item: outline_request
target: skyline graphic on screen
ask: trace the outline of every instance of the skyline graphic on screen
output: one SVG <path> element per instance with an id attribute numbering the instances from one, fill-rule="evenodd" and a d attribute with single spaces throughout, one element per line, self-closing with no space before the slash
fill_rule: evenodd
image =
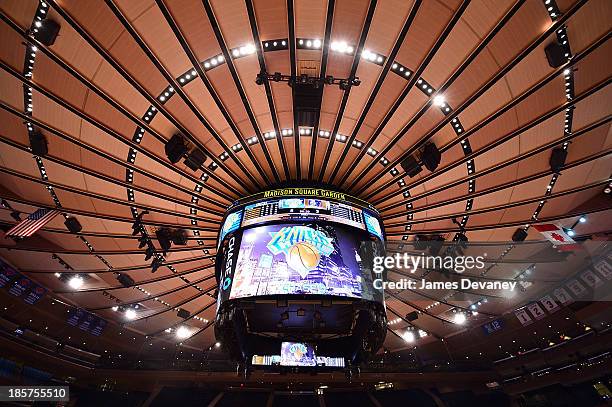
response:
<path id="1" fill-rule="evenodd" d="M 304 224 L 286 224 L 262 226 L 244 230 L 241 242 L 230 295 L 230 299 L 266 295 L 289 294 L 308 294 L 331 295 L 373 300 L 373 292 L 367 287 L 372 285 L 371 277 L 367 277 L 364 285 L 364 273 L 358 252 L 360 243 L 359 236 L 342 228 L 333 226 L 306 223 Z"/>

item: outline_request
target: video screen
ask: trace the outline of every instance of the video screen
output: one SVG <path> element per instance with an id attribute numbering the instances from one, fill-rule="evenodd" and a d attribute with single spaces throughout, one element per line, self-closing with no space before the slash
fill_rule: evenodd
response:
<path id="1" fill-rule="evenodd" d="M 367 231 L 373 234 L 378 237 L 382 240 L 384 240 L 381 226 L 379 220 L 375 217 L 364 211 L 363 213 L 364 215 L 364 220 L 366 227 Z"/>
<path id="2" fill-rule="evenodd" d="M 223 241 L 224 237 L 228 234 L 238 229 L 240 225 L 242 218 L 242 211 L 237 211 L 239 212 L 230 213 L 226 218 L 221 229 L 219 239 L 219 243 Z"/>
<path id="3" fill-rule="evenodd" d="M 292 342 L 282 342 L 281 347 L 281 366 L 316 366 L 317 364 L 316 358 L 314 352 L 314 348 L 310 345 L 304 343 Z"/>
<path id="4" fill-rule="evenodd" d="M 334 225 L 323 225 L 311 223 L 285 224 L 261 226 L 244 230 L 241 241 L 229 298 L 234 299 L 254 296 L 286 294 L 308 294 L 329 295 L 374 300 L 377 292 L 373 289 L 372 272 L 364 270 L 359 253 L 361 241 L 369 239 L 366 233 Z"/>

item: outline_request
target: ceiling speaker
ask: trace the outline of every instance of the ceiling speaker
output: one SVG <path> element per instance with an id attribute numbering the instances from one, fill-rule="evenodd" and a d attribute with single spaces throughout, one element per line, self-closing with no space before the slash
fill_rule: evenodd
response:
<path id="1" fill-rule="evenodd" d="M 552 171 L 558 173 L 564 165 L 567 157 L 567 150 L 560 147 L 556 147 L 558 148 L 553 149 L 550 157 L 549 163 Z"/>
<path id="2" fill-rule="evenodd" d="M 189 318 L 190 314 L 190 312 L 182 308 L 177 311 L 177 316 L 180 318 L 184 319 Z"/>
<path id="3" fill-rule="evenodd" d="M 555 41 L 545 47 L 545 53 L 549 64 L 552 68 L 556 68 L 561 66 L 566 63 L 568 59 L 565 55 L 566 52 L 562 45 Z"/>
<path id="4" fill-rule="evenodd" d="M 67 217 L 64 223 L 68 230 L 72 233 L 78 233 L 82 230 L 82 226 L 76 217 Z"/>
<path id="5" fill-rule="evenodd" d="M 178 162 L 183 155 L 187 152 L 187 146 L 186 146 L 182 135 L 177 133 L 172 136 L 171 139 L 166 142 L 165 149 L 166 154 L 170 162 L 174 164 Z"/>
<path id="6" fill-rule="evenodd" d="M 127 274 L 123 273 L 120 273 L 116 278 L 120 284 L 124 286 L 125 287 L 131 287 L 135 285 L 135 281 Z"/>
<path id="7" fill-rule="evenodd" d="M 41 25 L 38 29 L 38 31 L 34 33 L 34 37 L 39 41 L 46 46 L 50 46 L 53 45 L 58 35 L 60 29 L 60 25 L 56 22 L 52 20 L 46 19 L 41 21 Z"/>
<path id="8" fill-rule="evenodd" d="M 410 155 L 400 163 L 401 166 L 408 175 L 408 176 L 412 178 L 418 174 L 422 171 L 422 167 L 418 164 L 418 162 L 414 156 Z"/>
<path id="9" fill-rule="evenodd" d="M 33 154 L 41 157 L 47 155 L 48 151 L 48 147 L 47 140 L 41 132 L 37 131 L 33 131 L 29 133 L 29 137 L 31 149 Z"/>
<path id="10" fill-rule="evenodd" d="M 206 158 L 205 154 L 201 150 L 196 148 L 191 151 L 188 156 L 184 162 L 187 167 L 196 172 L 203 164 Z"/>
<path id="11" fill-rule="evenodd" d="M 513 233 L 512 238 L 512 240 L 515 242 L 520 242 L 525 240 L 528 234 L 529 233 L 525 230 L 521 228 L 519 228 Z"/>
<path id="12" fill-rule="evenodd" d="M 418 313 L 415 311 L 414 311 L 407 314 L 406 315 L 405 319 L 408 321 L 413 321 L 417 319 L 418 319 Z"/>
<path id="13" fill-rule="evenodd" d="M 434 143 L 427 143 L 423 148 L 421 155 L 421 159 L 426 168 L 430 171 L 434 172 L 440 162 L 441 154 L 437 147 Z"/>

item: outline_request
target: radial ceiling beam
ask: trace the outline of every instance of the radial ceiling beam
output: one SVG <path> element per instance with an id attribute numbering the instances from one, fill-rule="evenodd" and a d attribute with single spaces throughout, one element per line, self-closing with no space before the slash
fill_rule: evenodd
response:
<path id="1" fill-rule="evenodd" d="M 384 66 L 370 95 L 341 154 L 340 159 L 336 162 L 328 182 L 332 184 L 350 149 L 363 123 L 373 104 L 376 100 L 378 94 L 391 67 L 395 61 L 395 59 L 404 42 L 406 36 L 415 19 L 423 0 L 415 0 L 411 7 L 409 14 L 397 38 L 389 56 L 388 56 Z M 349 175 L 345 174 L 343 178 Z"/>
<path id="2" fill-rule="evenodd" d="M 487 46 L 490 42 L 512 18 L 520 8 L 524 4 L 525 0 L 519 0 L 515 4 L 504 16 L 488 34 L 453 73 L 437 92 L 439 94 L 443 93 L 453 83 Z M 375 141 L 407 95 L 411 88 L 407 87 L 384 118 L 375 131 L 364 148 L 360 152 L 355 162 L 363 158 L 365 151 L 372 146 Z M 405 127 L 406 131 L 414 125 L 419 118 L 423 116 L 431 105 L 432 99 L 428 97 L 428 100 L 421 108 L 418 113 L 414 115 Z M 364 173 L 371 170 L 377 162 L 387 154 L 390 148 L 384 147 L 372 160 L 363 172 Z M 412 86 L 417 81 L 424 70 L 417 75 L 417 72 L 413 73 L 411 78 Z M 345 183 L 350 174 L 346 173 L 341 180 L 341 186 Z M 443 34 L 449 35 L 452 27 L 448 27 Z M 402 130 L 395 138 L 399 138 L 406 133 Z M 436 49 L 433 55 L 431 51 L 428 56 L 435 56 Z M 430 58 L 427 63 L 431 62 Z"/>
<path id="3" fill-rule="evenodd" d="M 210 124 L 203 114 L 195 105 L 183 89 L 182 85 L 171 75 L 167 69 L 138 33 L 113 0 L 106 0 L 107 5 L 141 49 L 164 77 L 173 87 L 177 93 L 193 113 L 206 128 L 224 151 L 257 188 L 261 188 L 258 182 L 252 175 L 226 144 L 214 127 Z M 234 130 L 236 126 L 229 116 L 225 117 L 227 113 L 218 96 L 214 91 L 207 78 L 196 68 L 200 67 L 200 62 L 195 58 L 192 59 L 193 54 L 188 54 L 188 56 L 201 79 L 230 126 Z M 244 142 L 244 138 L 240 137 L 239 133 L 233 131 L 239 142 L 246 151 L 247 146 Z M 179 42 L 185 51 L 191 52 L 186 42 L 182 43 L 182 34 Z M 248 154 L 252 164 L 257 165 L 252 154 Z M 253 192 L 253 190 L 243 185 L 249 192 Z M 173 26 L 172 29 L 177 28 Z"/>
<path id="4" fill-rule="evenodd" d="M 230 53 L 211 6 L 209 0 L 202 0 L 202 3 L 220 48 L 221 49 L 228 68 L 241 99 L 245 110 L 258 139 L 265 157 L 272 172 L 276 183 L 280 183 L 280 177 L 269 152 L 266 146 L 265 141 L 256 119 L 233 62 L 232 56 Z M 163 0 L 156 0 L 158 4 L 163 3 Z M 255 47 L 260 47 L 262 44 L 256 44 Z"/>
<path id="5" fill-rule="evenodd" d="M 327 11 L 324 38 L 322 45 L 322 51 L 320 75 L 320 79 L 322 80 L 326 77 L 329 51 L 331 43 L 331 34 L 333 26 L 333 20 L 335 4 L 335 0 L 328 0 L 327 5 Z M 313 178 L 314 163 L 316 152 L 320 115 L 319 113 L 319 117 L 313 131 L 311 142 L 310 154 L 308 164 L 307 180 L 312 180 Z"/>
<path id="6" fill-rule="evenodd" d="M 421 194 L 413 196 L 406 200 L 394 203 L 379 209 L 380 213 L 395 209 L 424 198 L 449 189 L 470 181 L 498 171 L 502 169 L 536 155 L 563 143 L 570 142 L 575 138 L 588 133 L 612 121 L 612 116 L 609 116 L 604 119 L 600 120 L 572 133 L 552 142 L 543 145 L 537 148 L 506 161 L 499 163 L 479 172 L 473 174 L 429 190 Z M 546 176 L 556 173 L 551 169 L 532 174 L 509 182 L 496 185 L 487 189 L 474 192 L 458 197 L 446 199 L 442 202 L 433 203 L 411 210 L 406 213 L 398 213 L 382 216 L 383 221 L 402 216 L 408 213 L 413 213 L 438 207 L 443 206 L 492 193 Z M 604 150 L 589 156 L 564 164 L 563 169 L 565 170 L 597 159 L 606 155 L 610 150 Z"/>
<path id="7" fill-rule="evenodd" d="M 143 187 L 111 177 L 101 173 L 81 166 L 65 160 L 49 155 L 45 155 L 44 160 L 56 163 L 58 166 L 67 168 L 117 186 L 131 189 L 160 199 L 165 201 L 174 203 L 188 208 L 202 211 L 217 216 L 222 217 L 224 212 L 212 210 L 171 196 L 147 189 Z M 0 142 L 26 153 L 32 153 L 29 147 L 18 143 L 6 138 L 0 138 Z M 199 220 L 220 225 L 220 220 L 218 220 L 192 215 L 183 214 L 179 212 L 174 212 L 178 216 L 186 217 L 190 219 Z"/>
<path id="8" fill-rule="evenodd" d="M 63 108 L 69 111 L 118 141 L 141 153 L 159 164 L 180 175 L 207 189 L 230 202 L 234 200 L 236 196 L 241 196 L 240 192 L 226 183 L 222 181 L 215 175 L 210 177 L 215 179 L 236 195 L 233 197 L 203 182 L 194 176 L 162 159 L 155 154 L 141 147 L 141 146 L 100 122 L 81 110 L 70 104 L 60 97 L 38 84 L 31 81 L 27 78 L 2 61 L 0 61 L 0 68 L 28 87 L 30 87 L 51 100 Z"/>
<path id="9" fill-rule="evenodd" d="M 386 236 L 397 236 L 423 234 L 428 234 L 433 235 L 438 234 L 455 233 L 484 230 L 497 229 L 522 226 L 526 224 L 537 223 L 547 223 L 569 218 L 582 216 L 588 214 L 609 211 L 610 207 L 605 205 L 600 207 L 595 207 L 579 212 L 571 212 L 564 214 L 535 219 L 531 218 L 524 220 L 493 224 L 472 226 L 468 226 L 461 228 L 450 228 L 430 230 L 409 231 L 387 232 Z"/>
<path id="10" fill-rule="evenodd" d="M 355 76 L 362 56 L 361 56 L 370 28 L 375 10 L 376 10 L 377 0 L 370 0 L 368 9 L 361 32 L 360 36 L 354 55 L 348 79 L 352 85 L 352 80 Z M 329 160 L 340 124 L 344 116 L 344 114 L 352 86 L 349 86 L 345 91 L 344 89 L 340 105 L 331 134 L 329 138 L 325 155 L 320 167 L 318 178 L 318 182 L 322 182 L 326 167 L 327 169 Z"/>
<path id="11" fill-rule="evenodd" d="M 120 64 L 83 28 L 62 8 L 57 4 L 55 0 L 48 0 L 48 2 L 61 17 L 109 64 L 154 107 L 161 113 L 184 135 L 195 145 L 201 150 L 206 153 L 217 166 L 231 176 L 232 172 L 228 168 L 222 160 L 212 153 L 173 116 L 157 98 L 151 95 L 139 81 L 138 81 Z M 220 182 L 220 178 L 212 171 L 205 167 L 201 169 L 212 178 Z M 248 190 L 241 179 L 234 179 L 247 190 Z M 157 133 L 147 125 L 147 130 L 153 134 Z M 143 127 L 137 122 L 138 127 Z M 164 143 L 167 141 L 162 137 Z"/>
<path id="12" fill-rule="evenodd" d="M 220 221 L 197 217 L 187 214 L 185 214 L 162 208 L 151 207 L 133 202 L 98 194 L 93 192 L 81 190 L 73 187 L 42 179 L 4 167 L 0 167 L 0 172 L 28 181 L 63 190 L 76 194 L 128 207 L 135 207 L 140 209 L 183 218 L 198 220 L 215 225 L 220 225 Z M 184 226 L 203 231 L 215 232 L 218 231 L 218 227 L 204 227 L 192 225 L 182 225 Z"/>
<path id="13" fill-rule="evenodd" d="M 297 77 L 296 58 L 296 41 L 295 28 L 294 5 L 294 0 L 286 0 L 287 10 L 288 40 L 290 63 L 290 73 L 292 78 Z M 295 111 L 292 110 L 294 138 L 294 150 L 296 162 L 296 177 L 299 182 L 302 178 L 301 169 L 301 163 L 300 136 L 298 130 L 298 126 L 297 115 Z"/>
<path id="14" fill-rule="evenodd" d="M 129 288 L 163 281 L 188 275 L 214 267 L 214 263 L 204 266 L 181 272 L 175 273 L 146 280 L 142 280 L 126 286 L 122 285 L 103 287 L 82 289 L 78 290 L 54 290 L 53 292 L 57 294 L 80 294 L 116 290 Z M 81 271 L 75 271 L 74 273 L 84 274 L 87 272 Z M 110 270 L 110 272 L 115 272 L 115 270 Z M 215 256 L 206 256 L 212 258 Z"/>
<path id="15" fill-rule="evenodd" d="M 284 170 L 286 180 L 290 180 L 291 176 L 289 171 L 288 162 L 283 144 L 281 130 L 278 121 L 274 99 L 269 81 L 265 80 L 263 84 L 274 129 L 276 134 L 276 138 Z M 245 4 L 249 20 L 251 30 L 254 41 L 255 47 L 260 69 L 260 72 L 267 72 L 267 69 L 260 39 L 255 12 L 252 0 L 245 0 Z M 297 133 L 297 129 L 294 129 L 294 138 L 299 138 L 299 134 Z"/>
<path id="16" fill-rule="evenodd" d="M 406 191 L 434 178 L 438 177 L 452 169 L 477 157 L 517 137 L 523 133 L 537 126 L 594 94 L 608 86 L 612 80 L 609 76 L 607 79 L 602 81 L 559 106 L 550 110 L 533 120 L 486 145 L 477 151 L 472 152 L 442 168 L 435 171 L 404 187 Z M 371 203 L 375 205 L 379 204 L 390 198 L 395 193 L 391 193 Z M 371 199 L 376 193 L 380 192 L 383 187 L 379 187 L 373 192 L 367 195 L 364 199 Z M 469 136 L 466 131 L 466 135 L 463 136 L 450 143 L 459 142 Z M 393 180 L 384 184 L 385 188 L 389 187 L 394 182 Z"/>
<path id="17" fill-rule="evenodd" d="M 494 85 L 509 72 L 559 28 L 585 4 L 588 0 L 579 0 L 574 6 L 553 23 L 549 29 L 547 30 L 499 71 L 480 88 L 475 92 L 463 103 L 449 115 L 444 118 L 433 130 L 423 137 L 408 150 L 397 159 L 390 163 L 389 168 L 395 167 L 443 127 L 456 117 Z M 348 189 L 352 191 L 365 172 L 361 172 L 350 185 Z M 384 170 L 368 181 L 370 185 L 380 179 L 386 172 Z M 390 143 L 384 149 L 385 153 L 396 144 Z M 400 137 L 396 136 L 393 140 L 398 141 Z M 405 126 L 400 133 L 407 131 Z M 363 192 L 364 186 L 357 191 Z M 416 79 L 416 74 L 412 79 Z"/>

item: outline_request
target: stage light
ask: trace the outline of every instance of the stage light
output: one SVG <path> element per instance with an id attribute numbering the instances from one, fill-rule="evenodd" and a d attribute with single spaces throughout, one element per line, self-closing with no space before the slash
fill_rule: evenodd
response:
<path id="1" fill-rule="evenodd" d="M 83 285 L 84 281 L 80 276 L 74 276 L 69 280 L 69 284 L 71 288 L 76 289 L 78 289 Z"/>
<path id="2" fill-rule="evenodd" d="M 446 103 L 445 98 L 441 95 L 436 95 L 433 99 L 433 101 L 434 105 L 438 106 L 442 106 Z"/>
<path id="3" fill-rule="evenodd" d="M 135 319 L 137 315 L 135 310 L 130 308 L 125 311 L 125 317 L 130 320 L 131 320 Z"/>
<path id="4" fill-rule="evenodd" d="M 114 306 L 110 309 L 113 309 L 111 310 L 115 312 L 118 311 L 119 307 L 118 306 Z"/>
<path id="5" fill-rule="evenodd" d="M 425 331 L 420 329 L 418 331 L 419 337 L 421 337 L 422 338 L 427 336 L 429 334 Z"/>
<path id="6" fill-rule="evenodd" d="M 579 219 L 580 224 L 581 223 L 585 223 L 587 220 L 585 216 L 581 216 Z"/>
<path id="7" fill-rule="evenodd" d="M 61 274 L 56 272 L 55 274 L 54 272 L 55 277 L 60 278 L 61 276 Z"/>
<path id="8" fill-rule="evenodd" d="M 402 335 L 403 339 L 407 342 L 410 343 L 415 341 L 415 336 L 413 332 L 411 331 L 407 331 Z"/>
<path id="9" fill-rule="evenodd" d="M 457 312 L 454 317 L 454 321 L 453 322 L 460 325 L 466 322 L 466 315 L 461 312 Z"/>
<path id="10" fill-rule="evenodd" d="M 567 231 L 568 236 L 573 237 L 575 236 L 575 231 L 574 231 L 570 229 L 570 230 Z"/>
<path id="11" fill-rule="evenodd" d="M 176 332 L 176 335 L 178 339 L 184 339 L 188 338 L 191 334 L 190 330 L 184 326 L 182 326 L 178 328 Z"/>
<path id="12" fill-rule="evenodd" d="M 215 347 L 219 348 L 221 345 L 221 343 L 220 342 L 216 342 L 215 345 Z"/>

